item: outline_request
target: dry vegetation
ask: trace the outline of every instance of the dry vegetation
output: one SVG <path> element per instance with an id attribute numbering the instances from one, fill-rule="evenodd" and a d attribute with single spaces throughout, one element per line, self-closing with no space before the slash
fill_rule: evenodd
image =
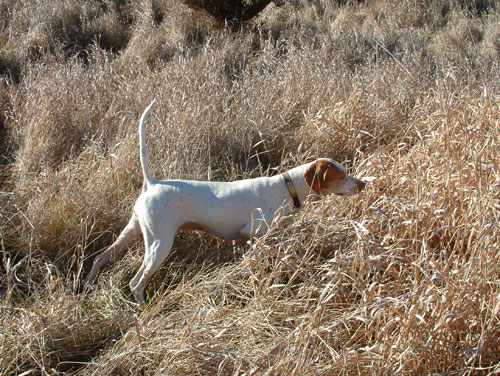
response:
<path id="1" fill-rule="evenodd" d="M 0 3 L 0 293 L 0 374 L 159 375 L 230 375 L 449 374 L 494 374 L 500 372 L 500 12 L 495 1 L 451 0 L 402 1 L 376 0 L 339 5 L 328 0 L 275 2 L 236 31 L 178 0 L 98 1 L 58 0 L 54 1 L 7 0 Z M 110 244 L 127 220 L 142 183 L 136 131 L 139 114 L 153 97 L 158 101 L 147 128 L 150 165 L 156 177 L 231 180 L 274 172 L 320 156 L 330 156 L 348 165 L 353 174 L 369 181 L 366 192 L 354 198 L 330 197 L 305 207 L 285 228 L 278 227 L 238 252 L 197 233 L 179 235 L 172 255 L 148 288 L 150 305 L 139 311 L 132 303 L 127 283 L 142 261 L 143 244 L 138 244 L 114 265 L 103 272 L 91 292 L 78 293 L 77 284 L 98 251 Z"/>

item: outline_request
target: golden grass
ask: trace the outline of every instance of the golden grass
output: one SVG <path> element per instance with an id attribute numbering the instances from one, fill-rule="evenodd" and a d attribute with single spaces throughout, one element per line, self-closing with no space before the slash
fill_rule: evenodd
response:
<path id="1" fill-rule="evenodd" d="M 227 30 L 177 0 L 122 2 L 28 2 L 11 0 L 0 6 L 0 91 L 0 225 L 0 293 L 0 374 L 159 375 L 213 374 L 282 375 L 395 374 L 494 374 L 500 372 L 500 193 L 500 60 L 499 47 L 500 13 L 493 2 L 437 1 L 426 4 L 383 0 L 340 6 L 326 1 L 273 3 L 238 32 Z M 290 220 L 237 252 L 198 233 L 178 236 L 172 255 L 147 288 L 149 306 L 139 311 L 132 305 L 127 283 L 142 261 L 143 245 L 139 242 L 126 255 L 104 271 L 91 291 L 78 294 L 78 282 L 97 252 L 111 243 L 127 220 L 142 183 L 136 132 L 138 116 L 153 97 L 159 101 L 146 127 L 151 164 L 155 177 L 231 180 L 271 173 L 325 155 L 345 163 L 354 175 L 368 180 L 366 191 L 353 198 L 328 197 L 311 203 Z"/>

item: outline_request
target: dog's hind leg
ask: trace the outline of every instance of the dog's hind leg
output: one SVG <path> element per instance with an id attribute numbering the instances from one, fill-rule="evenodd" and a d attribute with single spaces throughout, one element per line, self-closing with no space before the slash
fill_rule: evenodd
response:
<path id="1" fill-rule="evenodd" d="M 135 242 L 141 236 L 141 230 L 137 216 L 133 213 L 131 218 L 126 226 L 112 245 L 96 257 L 91 270 L 83 281 L 85 285 L 91 282 L 95 279 L 101 268 L 111 261 L 114 262 L 121 253 Z"/>
<path id="2" fill-rule="evenodd" d="M 155 272 L 165 260 L 170 252 L 174 240 L 175 232 L 162 234 L 160 237 L 156 237 L 146 229 L 144 230 L 145 254 L 143 262 L 138 272 L 130 282 L 129 286 L 138 304 L 144 303 L 144 290 L 149 280 Z"/>

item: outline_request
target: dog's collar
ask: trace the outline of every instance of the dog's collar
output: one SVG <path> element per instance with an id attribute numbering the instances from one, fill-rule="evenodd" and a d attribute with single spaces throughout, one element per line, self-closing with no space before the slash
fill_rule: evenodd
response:
<path id="1" fill-rule="evenodd" d="M 299 200 L 296 189 L 290 177 L 289 173 L 285 171 L 282 174 L 283 177 L 288 190 L 292 198 L 293 202 L 295 208 L 300 208 L 301 206 L 300 200 Z"/>

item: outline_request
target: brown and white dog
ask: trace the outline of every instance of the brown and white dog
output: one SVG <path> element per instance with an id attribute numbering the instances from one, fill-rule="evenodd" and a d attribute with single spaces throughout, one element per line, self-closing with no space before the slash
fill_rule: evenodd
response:
<path id="1" fill-rule="evenodd" d="M 216 182 L 177 180 L 160 181 L 153 178 L 148 167 L 148 154 L 146 148 L 144 132 L 144 124 L 154 100 L 142 114 L 139 125 L 140 157 L 144 178 L 144 189 L 135 204 L 132 216 L 128 224 L 113 244 L 96 258 L 90 271 L 83 283 L 92 281 L 104 265 L 113 260 L 125 249 L 139 238 L 142 232 L 145 244 L 145 254 L 142 266 L 130 283 L 130 287 L 138 304 L 144 303 L 143 292 L 148 281 L 167 257 L 171 249 L 175 234 L 180 229 L 205 231 L 225 241 L 243 240 L 266 233 L 275 216 L 290 214 L 294 206 L 298 208 L 308 195 L 315 194 L 320 196 L 324 194 L 350 195 L 359 193 L 364 187 L 365 183 L 348 175 L 344 167 L 331 159 L 324 158 L 290 169 L 286 173 L 270 177 L 262 177 L 231 182 Z"/>

